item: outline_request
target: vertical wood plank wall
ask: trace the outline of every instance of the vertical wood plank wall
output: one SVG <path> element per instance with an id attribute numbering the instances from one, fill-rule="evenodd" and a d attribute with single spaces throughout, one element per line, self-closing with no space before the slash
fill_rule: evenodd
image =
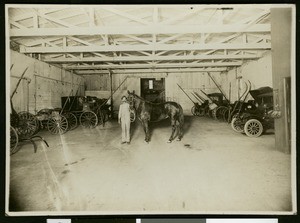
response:
<path id="1" fill-rule="evenodd" d="M 10 51 L 11 55 L 11 64 L 13 64 L 10 74 L 10 87 L 6 89 L 8 96 L 8 100 L 16 87 L 18 81 L 24 70 L 29 67 L 24 75 L 26 79 L 22 79 L 16 93 L 13 98 L 13 106 L 17 112 L 28 111 L 34 114 L 41 109 L 46 108 L 52 108 L 61 107 L 61 96 L 75 95 L 78 88 L 78 95 L 84 95 L 84 79 L 81 77 L 72 73 L 24 55 L 14 51 Z"/>
<path id="2" fill-rule="evenodd" d="M 290 153 L 290 149 L 288 139 L 288 134 L 285 129 L 286 124 L 287 120 L 285 118 L 285 107 L 291 105 L 287 105 L 284 99 L 284 77 L 291 77 L 291 34 L 292 8 L 272 8 L 271 11 L 271 25 L 272 47 L 272 57 L 273 63 L 272 67 L 273 69 L 273 87 L 275 91 L 279 98 L 273 98 L 278 102 L 278 106 L 282 113 L 281 118 L 275 120 L 275 141 L 276 149 L 283 152 Z"/>
<path id="3" fill-rule="evenodd" d="M 113 74 L 113 87 L 114 91 L 118 88 L 123 81 L 124 82 L 119 89 L 115 92 L 113 97 L 114 101 L 114 110 L 118 110 L 120 104 L 120 100 L 123 95 L 127 95 L 127 90 L 131 91 L 135 90 L 135 92 L 140 96 L 140 78 L 165 78 L 165 90 L 166 100 L 175 101 L 181 104 L 186 114 L 190 114 L 190 111 L 193 104 L 187 97 L 179 88 L 177 85 L 177 83 L 188 93 L 190 97 L 196 101 L 191 94 L 194 90 L 200 94 L 201 94 L 201 89 L 208 93 L 219 92 L 216 86 L 208 76 L 206 72 L 193 72 L 191 73 L 155 73 L 133 74 Z M 86 75 L 85 77 L 88 95 L 102 96 L 107 95 L 110 88 L 110 84 L 108 84 L 103 88 L 104 85 L 99 83 L 99 87 L 95 89 L 95 82 L 92 81 L 97 79 L 97 82 L 107 83 L 109 79 L 109 75 Z M 226 73 L 215 72 L 211 72 L 211 74 L 219 84 L 227 85 L 227 77 Z"/>

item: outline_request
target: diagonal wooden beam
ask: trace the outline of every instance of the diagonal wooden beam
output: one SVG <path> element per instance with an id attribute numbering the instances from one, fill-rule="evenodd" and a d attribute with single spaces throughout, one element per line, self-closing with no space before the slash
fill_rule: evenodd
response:
<path id="1" fill-rule="evenodd" d="M 28 28 L 24 26 L 17 22 L 13 21 L 10 20 L 9 23 L 14 26 L 20 29 L 26 29 Z"/>
<path id="2" fill-rule="evenodd" d="M 83 44 L 87 46 L 99 46 L 97 45 L 96 45 L 87 41 L 81 39 L 76 37 L 70 36 L 67 38 L 70 39 L 76 42 Z"/>
<path id="3" fill-rule="evenodd" d="M 55 18 L 47 15 L 46 14 L 38 13 L 38 17 L 39 16 L 51 22 L 53 22 L 60 25 L 64 26 L 68 28 L 77 28 L 75 27 L 79 28 L 78 27 L 72 24 L 65 22 L 60 19 Z"/>
<path id="4" fill-rule="evenodd" d="M 127 37 L 138 41 L 141 42 L 148 44 L 151 44 L 151 42 L 146 40 L 133 35 L 124 35 Z"/>
<path id="5" fill-rule="evenodd" d="M 164 39 L 158 42 L 161 43 L 165 43 L 172 40 L 176 39 L 186 34 L 183 34 L 185 33 L 181 34 L 173 35 Z"/>
<path id="6" fill-rule="evenodd" d="M 131 14 L 127 13 L 123 11 L 118 10 L 112 7 L 108 7 L 110 6 L 106 7 L 103 7 L 104 10 L 111 12 L 115 14 L 137 22 L 145 25 L 149 25 L 151 23 L 147 21 L 145 21 L 145 20 L 138 17 L 134 16 Z"/>
<path id="7" fill-rule="evenodd" d="M 59 47 L 59 46 L 51 42 L 46 39 L 41 40 L 45 43 L 46 43 L 52 47 Z"/>
<path id="8" fill-rule="evenodd" d="M 246 18 L 238 21 L 239 22 L 234 23 L 237 24 L 252 24 L 256 23 L 257 20 L 262 17 L 270 14 L 270 10 L 268 8 L 267 10 L 263 10 L 262 12 Z"/>

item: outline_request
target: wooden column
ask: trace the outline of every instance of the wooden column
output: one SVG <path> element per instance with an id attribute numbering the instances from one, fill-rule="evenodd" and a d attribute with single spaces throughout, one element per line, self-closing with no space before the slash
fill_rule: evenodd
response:
<path id="1" fill-rule="evenodd" d="M 112 73 L 109 69 L 110 86 L 110 90 L 111 98 L 111 118 L 113 118 L 113 110 L 114 112 L 113 105 L 113 84 Z"/>
<path id="2" fill-rule="evenodd" d="M 290 115 L 286 114 L 287 108 L 291 108 L 290 102 L 286 99 L 287 95 L 285 94 L 290 94 L 290 92 L 285 92 L 285 83 L 286 78 L 291 77 L 291 54 L 292 15 L 292 8 L 271 8 L 271 27 L 272 61 L 273 86 L 274 92 L 274 108 L 280 109 L 282 113 L 281 117 L 275 120 L 275 146 L 277 150 L 287 153 L 291 153 L 290 142 L 290 135 L 286 127 L 291 123 L 288 123 L 290 119 Z"/>

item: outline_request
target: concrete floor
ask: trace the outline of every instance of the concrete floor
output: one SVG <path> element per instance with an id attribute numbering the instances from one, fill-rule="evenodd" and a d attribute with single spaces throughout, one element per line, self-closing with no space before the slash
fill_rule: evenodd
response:
<path id="1" fill-rule="evenodd" d="M 38 143 L 38 152 L 33 154 L 33 147 L 29 144 L 24 145 L 19 152 L 11 156 L 10 175 L 10 211 L 46 211 L 50 214 L 54 211 L 84 211 L 101 214 L 124 213 L 128 214 L 167 213 L 173 214 L 178 213 L 223 213 L 291 211 L 291 156 L 274 150 L 274 134 L 269 134 L 256 138 L 250 138 L 242 134 L 234 132 L 228 124 L 203 117 L 193 117 L 187 116 L 185 120 L 185 135 L 181 142 L 166 143 L 170 133 L 169 120 L 152 125 L 152 141 L 148 144 L 144 142 L 144 134 L 139 123 L 134 123 L 132 141 L 130 145 L 120 145 L 121 128 L 115 121 L 107 123 L 106 127 L 98 126 L 94 129 L 85 129 L 80 127 L 61 136 L 51 134 L 47 132 L 41 133 L 49 143 L 50 148 L 45 147 L 43 143 Z"/>

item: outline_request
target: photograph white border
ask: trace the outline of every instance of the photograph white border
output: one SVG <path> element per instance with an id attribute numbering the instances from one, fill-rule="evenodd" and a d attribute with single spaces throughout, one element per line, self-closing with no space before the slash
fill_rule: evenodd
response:
<path id="1" fill-rule="evenodd" d="M 296 22 L 295 5 L 291 4 L 263 4 L 267 7 L 282 8 L 291 8 L 293 16 L 292 19 L 292 38 L 291 45 L 292 43 L 291 72 L 292 81 L 291 108 L 291 115 L 292 113 L 291 122 L 291 170 L 292 178 L 291 176 L 292 196 L 292 211 L 282 211 L 253 212 L 249 211 L 233 212 L 207 211 L 209 212 L 195 212 L 193 211 L 175 212 L 179 215 L 191 215 L 198 214 L 205 215 L 209 214 L 226 215 L 269 215 L 294 215 L 297 210 L 297 193 L 296 188 L 297 184 L 296 165 L 296 84 L 295 80 L 296 76 L 296 63 L 295 59 L 296 51 L 296 39 L 295 41 L 296 33 Z M 8 208 L 9 206 L 9 193 L 10 165 L 9 144 L 6 144 L 6 172 L 5 177 L 6 181 L 5 190 L 6 188 L 5 199 L 5 213 L 11 216 L 67 216 L 74 215 L 79 216 L 84 215 L 112 215 L 116 216 L 121 215 L 174 215 L 174 212 L 162 211 L 153 213 L 151 212 L 119 212 L 117 213 L 113 211 L 109 212 L 87 211 L 75 212 L 71 211 L 37 211 L 39 212 L 30 211 L 10 212 Z M 5 4 L 5 35 L 6 43 L 5 47 L 6 51 L 6 86 L 10 86 L 10 48 L 9 44 L 10 40 L 9 34 L 8 15 L 8 7 L 21 7 L 26 8 L 39 7 L 43 8 L 48 7 L 62 7 L 67 5 L 28 4 Z M 6 133 L 7 131 L 6 137 L 7 143 L 9 140 L 9 128 L 10 124 L 9 120 L 10 108 L 9 101 L 10 89 L 6 87 L 6 99 L 7 103 L 6 108 Z M 240 5 L 242 7 L 249 7 L 249 5 L 235 4 L 225 5 L 227 7 Z M 84 4 L 77 5 L 68 5 L 68 7 L 76 7 L 84 6 Z M 222 5 L 215 5 L 215 7 L 222 7 Z M 250 4 L 254 7 L 255 7 L 255 4 Z M 261 7 L 264 5 L 258 5 Z"/>

